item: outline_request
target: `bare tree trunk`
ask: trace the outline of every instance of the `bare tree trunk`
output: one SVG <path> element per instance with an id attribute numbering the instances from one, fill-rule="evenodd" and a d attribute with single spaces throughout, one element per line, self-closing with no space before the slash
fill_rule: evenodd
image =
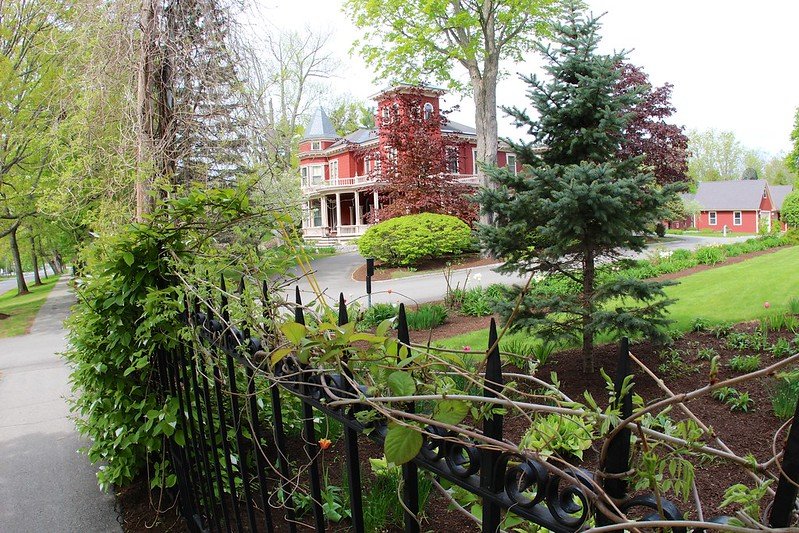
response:
<path id="1" fill-rule="evenodd" d="M 38 240 L 38 246 L 33 246 L 35 250 L 38 250 L 38 256 L 43 259 L 42 266 L 42 270 L 44 274 L 45 279 L 48 279 L 47 268 L 48 260 L 47 262 L 46 256 L 47 256 L 41 244 L 41 237 Z M 33 243 L 37 242 L 35 239 Z M 55 270 L 54 273 L 55 275 Z"/>
<path id="2" fill-rule="evenodd" d="M 28 287 L 24 278 L 24 275 L 20 252 L 16 236 L 17 227 L 13 226 L 9 232 L 10 244 L 16 272 L 16 277 L 18 292 L 17 296 L 29 293 Z"/>
<path id="3" fill-rule="evenodd" d="M 35 237 L 31 232 L 30 236 L 31 256 L 32 257 L 34 276 L 34 285 L 37 286 L 43 285 L 39 273 L 38 258 L 35 245 Z"/>
<path id="4" fill-rule="evenodd" d="M 152 208 L 152 198 L 150 194 L 152 185 L 153 161 L 153 143 L 152 88 L 154 44 L 156 30 L 155 7 L 154 0 L 143 0 L 141 15 L 141 36 L 139 66 L 137 77 L 137 163 L 135 187 L 136 209 L 136 220 L 141 222 L 145 214 L 150 212 Z"/>

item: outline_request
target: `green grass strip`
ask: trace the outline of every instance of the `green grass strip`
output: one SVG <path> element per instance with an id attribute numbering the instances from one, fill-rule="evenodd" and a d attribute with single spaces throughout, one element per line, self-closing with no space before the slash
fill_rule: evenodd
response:
<path id="1" fill-rule="evenodd" d="M 29 330 L 39 310 L 59 278 L 51 275 L 47 279 L 43 279 L 43 283 L 40 287 L 29 284 L 30 293 L 18 297 L 16 287 L 0 295 L 0 316 L 9 314 L 8 318 L 0 319 L 0 338 L 6 338 L 26 334 Z"/>
<path id="2" fill-rule="evenodd" d="M 669 319 L 676 321 L 670 328 L 683 331 L 689 330 L 697 316 L 706 319 L 709 324 L 734 323 L 757 320 L 768 315 L 787 311 L 789 300 L 799 297 L 799 246 L 794 246 L 727 266 L 717 267 L 678 279 L 679 284 L 665 289 L 668 296 L 678 301 L 669 308 Z M 440 340 L 435 342 L 444 347 L 456 349 L 469 346 L 474 350 L 484 350 L 487 343 L 488 332 L 487 328 Z M 764 307 L 768 301 L 770 308 Z"/>

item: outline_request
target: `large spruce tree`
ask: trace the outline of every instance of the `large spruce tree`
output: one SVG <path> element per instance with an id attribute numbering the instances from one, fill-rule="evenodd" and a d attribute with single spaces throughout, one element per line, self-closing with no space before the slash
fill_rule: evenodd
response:
<path id="1" fill-rule="evenodd" d="M 538 116 L 534 118 L 518 108 L 505 109 L 534 139 L 529 143 L 508 141 L 525 166 L 518 176 L 504 167 L 486 170 L 497 187 L 483 189 L 477 196 L 484 212 L 494 214 L 495 225 L 481 226 L 480 235 L 484 249 L 506 261 L 501 271 L 544 275 L 561 280 L 560 290 L 552 290 L 554 283 L 531 285 L 514 317 L 513 328 L 529 329 L 548 339 L 582 339 L 583 370 L 593 369 L 594 340 L 599 333 L 658 335 L 665 322 L 664 311 L 667 304 L 662 283 L 620 278 L 616 274 L 598 269 L 599 264 L 619 257 L 625 250 L 641 251 L 658 221 L 663 219 L 680 186 L 659 186 L 638 157 L 618 158 L 623 133 L 639 96 L 636 91 L 617 92 L 616 88 L 620 73 L 617 67 L 624 58 L 622 54 L 604 55 L 597 53 L 599 20 L 585 15 L 574 5 L 555 27 L 551 45 L 538 47 L 546 61 L 546 78 L 525 77 L 530 101 Z M 513 302 L 508 300 L 505 312 L 510 316 Z"/>

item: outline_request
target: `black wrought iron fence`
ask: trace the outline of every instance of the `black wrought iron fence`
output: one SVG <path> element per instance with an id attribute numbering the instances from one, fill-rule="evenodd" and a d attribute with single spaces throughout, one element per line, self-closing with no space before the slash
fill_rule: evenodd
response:
<path id="1" fill-rule="evenodd" d="M 341 400 L 364 398 L 367 389 L 356 384 L 345 360 L 341 374 L 310 367 L 289 356 L 270 368 L 269 346 L 245 330 L 230 325 L 227 302 L 222 296 L 220 317 L 201 307 L 186 313 L 185 320 L 199 332 L 199 342 L 187 342 L 178 350 L 159 353 L 158 370 L 162 397 L 176 399 L 179 405 L 178 425 L 168 442 L 168 453 L 175 471 L 179 506 L 192 531 L 297 531 L 299 522 L 292 497 L 301 479 L 308 479 L 312 513 L 312 526 L 318 533 L 326 530 L 319 462 L 319 446 L 314 422 L 315 410 L 342 423 L 352 531 L 364 532 L 364 506 L 359 457 L 359 438 L 369 438 L 382 444 L 387 432 L 386 419 L 373 416 L 365 425 L 355 413 L 372 407 L 356 402 L 341 407 Z M 483 498 L 482 531 L 497 533 L 505 510 L 555 532 L 573 532 L 586 528 L 592 516 L 598 526 L 619 522 L 620 514 L 640 516 L 642 520 L 683 520 L 678 506 L 653 494 L 628 495 L 628 487 L 620 475 L 629 470 L 630 430 L 620 431 L 609 445 L 607 457 L 598 476 L 577 467 L 559 469 L 520 453 L 509 453 L 503 437 L 503 416 L 495 413 L 485 419 L 481 429 L 426 426 L 421 452 L 402 468 L 402 502 L 406 532 L 420 532 L 418 468 Z M 782 460 L 781 476 L 769 519 L 772 527 L 787 527 L 795 507 L 799 474 L 799 427 L 792 426 Z M 298 398 L 302 406 L 304 457 L 290 457 L 282 409 L 285 394 Z M 496 326 L 492 318 L 482 388 L 485 397 L 495 398 L 503 392 L 503 380 Z M 630 373 L 628 345 L 621 341 L 615 387 L 623 418 L 633 414 L 630 394 L 621 397 L 623 379 Z M 261 426 L 261 410 L 256 382 L 269 389 L 273 433 L 269 439 Z M 404 306 L 400 306 L 397 327 L 399 342 L 411 350 Z M 402 405 L 409 421 L 422 421 L 426 418 L 416 415 L 413 402 Z M 297 288 L 295 322 L 306 322 Z M 347 309 L 341 296 L 337 323 L 348 323 Z M 292 461 L 307 471 L 305 476 L 293 471 Z M 447 524 L 431 524 L 437 531 L 447 531 Z M 686 532 L 687 527 L 674 527 L 674 532 Z M 724 523 L 724 516 L 713 521 Z"/>

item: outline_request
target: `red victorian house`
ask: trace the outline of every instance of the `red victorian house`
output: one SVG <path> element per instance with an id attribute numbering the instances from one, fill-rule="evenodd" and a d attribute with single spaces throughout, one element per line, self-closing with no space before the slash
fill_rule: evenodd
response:
<path id="1" fill-rule="evenodd" d="M 369 221 L 379 219 L 381 200 L 379 177 L 380 149 L 385 149 L 387 129 L 393 125 L 388 118 L 392 106 L 396 109 L 398 98 L 411 93 L 419 98 L 419 112 L 427 116 L 440 116 L 440 97 L 445 91 L 436 88 L 401 85 L 382 91 L 372 98 L 377 101 L 376 128 L 360 129 L 342 137 L 338 135 L 323 108 L 316 109 L 299 144 L 299 160 L 303 212 L 302 223 L 303 235 L 307 240 L 337 242 L 361 236 L 369 226 Z M 446 146 L 448 171 L 458 182 L 477 186 L 476 163 L 476 129 L 444 119 L 439 130 Z M 506 146 L 500 146 L 497 156 L 497 165 L 520 169 L 515 156 Z"/>
<path id="2" fill-rule="evenodd" d="M 780 229 L 786 229 L 780 221 L 780 210 L 784 199 L 792 189 L 791 185 L 783 186 L 770 185 L 764 180 L 732 180 L 728 181 L 698 182 L 696 194 L 683 196 L 685 201 L 694 201 L 699 204 L 700 211 L 690 219 L 690 225 L 697 229 L 709 229 L 723 231 L 745 233 L 758 233 L 762 228 L 771 231 L 775 224 L 780 224 Z M 671 227 L 679 227 L 674 222 Z"/>

